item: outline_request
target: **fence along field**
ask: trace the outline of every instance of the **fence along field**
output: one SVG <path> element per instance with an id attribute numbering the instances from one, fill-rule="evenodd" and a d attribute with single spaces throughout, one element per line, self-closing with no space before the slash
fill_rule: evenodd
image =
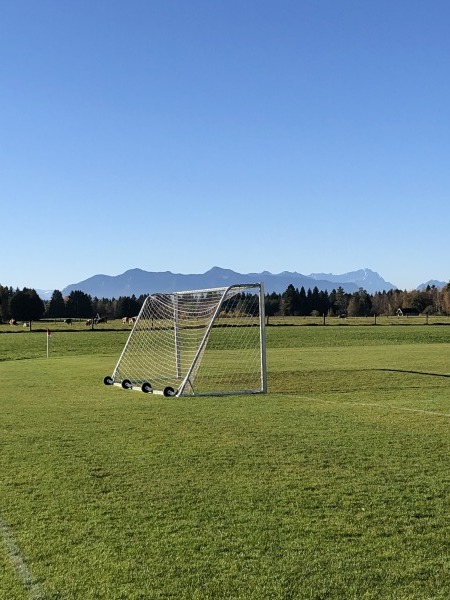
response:
<path id="1" fill-rule="evenodd" d="M 168 399 L 104 386 L 101 379 L 113 367 L 129 330 L 113 323 L 92 330 L 52 331 L 50 359 L 45 358 L 45 330 L 0 335 L 1 428 L 0 559 L 0 598 L 22 599 L 246 598 L 447 598 L 450 587 L 448 532 L 449 499 L 450 329 L 440 325 L 376 326 L 268 326 L 269 392 L 266 396 Z"/>

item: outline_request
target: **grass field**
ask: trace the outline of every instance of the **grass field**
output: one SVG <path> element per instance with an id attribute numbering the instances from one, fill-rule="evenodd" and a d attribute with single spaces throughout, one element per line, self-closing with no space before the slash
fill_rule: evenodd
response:
<path id="1" fill-rule="evenodd" d="M 395 327 L 392 322 L 370 327 L 368 321 L 307 327 L 305 321 L 267 328 L 269 393 L 263 396 L 170 399 L 103 386 L 103 377 L 111 373 L 128 334 L 125 327 L 107 324 L 92 332 L 82 324 L 70 331 L 61 324 L 51 325 L 50 357 L 46 359 L 45 325 L 18 332 L 4 326 L 0 330 L 0 598 L 5 600 L 258 599 L 448 599 L 450 592 L 450 327 L 411 321 Z"/>

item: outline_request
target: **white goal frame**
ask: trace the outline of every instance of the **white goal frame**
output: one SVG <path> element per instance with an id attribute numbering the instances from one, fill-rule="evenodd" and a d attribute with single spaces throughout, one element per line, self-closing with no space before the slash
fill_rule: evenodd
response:
<path id="1" fill-rule="evenodd" d="M 264 288 L 262 283 L 236 284 L 225 287 L 157 294 L 147 296 L 127 340 L 112 375 L 105 377 L 104 384 L 168 396 L 220 396 L 234 394 L 255 394 L 267 392 L 266 338 L 265 329 Z"/>

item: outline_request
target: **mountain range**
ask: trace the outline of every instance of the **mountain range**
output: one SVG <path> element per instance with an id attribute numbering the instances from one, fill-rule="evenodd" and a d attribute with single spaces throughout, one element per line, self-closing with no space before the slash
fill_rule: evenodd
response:
<path id="1" fill-rule="evenodd" d="M 362 288 L 371 293 L 384 290 L 395 289 L 395 285 L 385 280 L 377 273 L 367 268 L 339 275 L 328 273 L 313 273 L 306 275 L 296 272 L 285 271 L 278 274 L 267 272 L 242 274 L 231 270 L 215 266 L 203 274 L 177 274 L 169 271 L 161 272 L 151 272 L 136 268 L 115 276 L 101 274 L 95 275 L 81 282 L 70 284 L 62 290 L 62 295 L 67 296 L 73 291 L 81 291 L 97 298 L 118 298 L 122 296 L 140 296 L 159 292 L 164 293 L 175 291 L 203 289 L 228 286 L 232 284 L 264 282 L 265 293 L 283 293 L 290 284 L 299 289 L 303 286 L 307 290 L 316 287 L 320 290 L 332 290 L 341 287 L 348 293 L 352 293 Z"/>

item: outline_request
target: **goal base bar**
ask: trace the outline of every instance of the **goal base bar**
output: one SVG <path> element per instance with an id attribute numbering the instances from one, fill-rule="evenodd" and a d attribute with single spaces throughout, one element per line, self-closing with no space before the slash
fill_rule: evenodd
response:
<path id="1" fill-rule="evenodd" d="M 187 395 L 186 394 L 182 395 L 175 391 L 175 393 L 170 395 L 172 397 L 207 397 L 211 396 L 216 397 L 224 396 L 241 395 L 249 395 L 264 394 L 265 392 L 259 389 L 243 389 L 241 390 L 229 391 L 196 393 Z M 163 390 L 157 389 L 153 389 L 147 393 L 151 395 L 156 395 L 167 396 Z M 126 389 L 140 392 L 144 393 L 141 386 L 132 385 L 131 387 L 126 388 Z M 114 382 L 112 385 L 121 389 L 124 389 L 121 382 Z"/>

